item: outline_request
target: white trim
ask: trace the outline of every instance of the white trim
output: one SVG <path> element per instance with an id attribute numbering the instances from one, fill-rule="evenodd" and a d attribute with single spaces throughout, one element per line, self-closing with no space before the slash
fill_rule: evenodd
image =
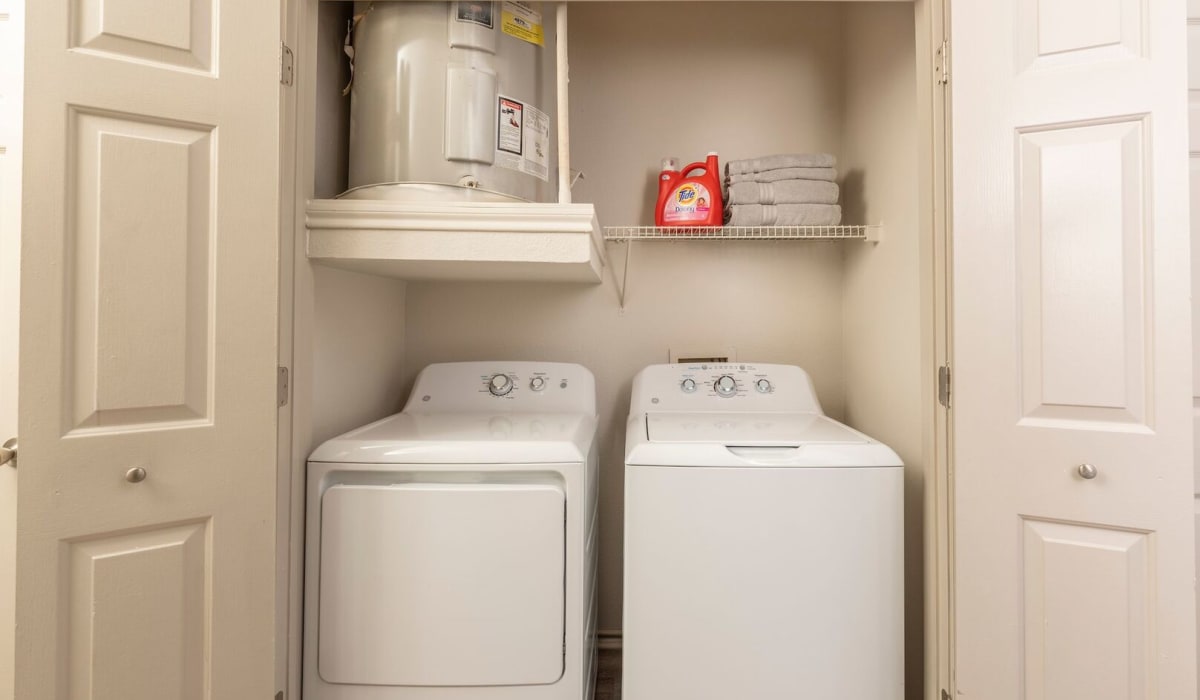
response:
<path id="1" fill-rule="evenodd" d="M 0 0 L 0 327 L 7 331 L 0 335 L 0 442 L 17 434 L 17 366 L 19 317 L 22 184 L 22 147 L 24 44 L 24 0 Z M 15 646 L 16 508 L 17 470 L 0 465 L 0 700 L 13 700 L 15 696 Z"/>
<path id="2" fill-rule="evenodd" d="M 593 204 L 455 203 L 421 203 L 372 200 L 309 200 L 307 208 L 307 255 L 310 260 L 331 266 L 406 279 L 451 279 L 530 280 L 599 283 L 605 262 L 601 231 Z"/>

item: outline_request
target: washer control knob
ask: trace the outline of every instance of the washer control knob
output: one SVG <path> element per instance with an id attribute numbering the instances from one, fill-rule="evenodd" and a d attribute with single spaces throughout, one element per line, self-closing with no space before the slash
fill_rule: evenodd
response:
<path id="1" fill-rule="evenodd" d="M 737 390 L 737 384 L 733 377 L 729 375 L 723 375 L 714 382 L 714 387 L 718 395 L 724 397 L 731 397 L 735 395 Z"/>
<path id="2" fill-rule="evenodd" d="M 489 381 L 488 388 L 491 394 L 498 396 L 504 396 L 511 392 L 513 385 L 512 379 L 507 374 L 494 374 Z"/>
<path id="3" fill-rule="evenodd" d="M 696 381 L 692 378 L 684 378 L 680 384 L 681 390 L 685 393 L 692 393 L 696 391 L 697 386 Z"/>
<path id="4" fill-rule="evenodd" d="M 544 390 L 546 386 L 546 379 L 541 376 L 535 376 L 530 381 L 530 389 L 537 392 Z"/>
<path id="5" fill-rule="evenodd" d="M 756 390 L 760 393 L 770 393 L 773 387 L 770 381 L 765 378 L 760 378 L 755 383 Z"/>

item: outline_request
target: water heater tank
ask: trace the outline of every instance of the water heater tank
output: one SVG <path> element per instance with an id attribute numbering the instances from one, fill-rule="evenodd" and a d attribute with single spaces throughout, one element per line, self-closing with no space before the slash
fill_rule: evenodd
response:
<path id="1" fill-rule="evenodd" d="M 350 196 L 359 198 L 488 199 L 490 191 L 498 199 L 514 198 L 535 202 L 553 202 L 556 162 L 554 124 L 551 112 L 555 101 L 553 27 L 552 4 L 525 2 L 377 2 L 356 2 L 355 13 L 361 17 L 354 33 L 354 72 L 352 85 L 349 166 Z"/>

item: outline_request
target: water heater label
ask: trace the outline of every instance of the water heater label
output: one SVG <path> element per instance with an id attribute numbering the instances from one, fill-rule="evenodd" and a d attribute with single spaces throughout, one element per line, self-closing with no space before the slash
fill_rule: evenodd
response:
<path id="1" fill-rule="evenodd" d="M 505 1 L 502 7 L 502 31 L 506 34 L 538 46 L 544 46 L 544 35 L 540 3 L 517 1 Z"/>
<path id="2" fill-rule="evenodd" d="M 498 100 L 496 149 L 494 165 L 532 175 L 544 181 L 548 181 L 550 121 L 549 116 L 535 107 L 511 98 L 500 96 Z"/>

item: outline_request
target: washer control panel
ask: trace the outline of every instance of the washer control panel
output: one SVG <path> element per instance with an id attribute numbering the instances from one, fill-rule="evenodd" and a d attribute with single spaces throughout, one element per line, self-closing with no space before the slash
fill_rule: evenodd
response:
<path id="1" fill-rule="evenodd" d="M 738 363 L 715 364 L 685 364 L 653 365 L 643 370 L 635 380 L 632 407 L 636 411 L 638 401 L 645 402 L 644 411 L 696 410 L 701 411 L 750 410 L 773 411 L 821 411 L 810 378 L 800 367 L 786 365 Z"/>
<path id="2" fill-rule="evenodd" d="M 692 394 L 702 390 L 709 395 L 727 399 L 744 397 L 752 391 L 762 394 L 769 394 L 776 390 L 768 375 L 755 366 L 738 364 L 740 365 L 678 365 L 681 371 L 680 390 L 686 394 Z"/>
<path id="3" fill-rule="evenodd" d="M 418 413 L 432 413 L 450 410 L 466 412 L 547 412 L 562 411 L 595 413 L 594 379 L 587 369 L 575 364 L 544 362 L 461 362 L 429 365 L 418 378 L 404 411 Z"/>
<path id="4" fill-rule="evenodd" d="M 518 400 L 521 394 L 526 393 L 536 394 L 569 391 L 572 383 L 571 376 L 557 375 L 548 367 L 514 367 L 507 370 L 481 374 L 479 377 L 481 385 L 480 393 L 486 392 L 494 397 Z"/>

